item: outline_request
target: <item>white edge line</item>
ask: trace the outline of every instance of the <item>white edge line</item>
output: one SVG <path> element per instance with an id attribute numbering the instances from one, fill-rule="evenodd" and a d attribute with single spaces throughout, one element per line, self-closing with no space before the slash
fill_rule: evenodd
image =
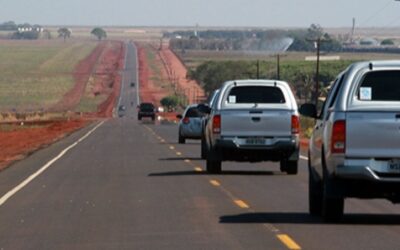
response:
<path id="1" fill-rule="evenodd" d="M 41 174 L 46 170 L 58 160 L 64 156 L 67 152 L 76 146 L 81 142 L 84 140 L 98 128 L 105 123 L 102 121 L 86 134 L 78 140 L 62 151 L 54 158 L 48 162 L 36 172 L 30 176 L 17 186 L 15 187 L 0 198 L 0 206 L 1 206 L 10 198 L 18 192 Z"/>

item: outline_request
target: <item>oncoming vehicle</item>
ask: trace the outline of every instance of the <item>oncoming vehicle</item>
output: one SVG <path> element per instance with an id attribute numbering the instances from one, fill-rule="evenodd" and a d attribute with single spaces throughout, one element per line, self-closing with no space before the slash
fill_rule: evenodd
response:
<path id="1" fill-rule="evenodd" d="M 316 123 L 309 145 L 309 210 L 312 215 L 321 215 L 327 220 L 338 220 L 344 213 L 344 199 L 348 197 L 359 198 L 385 198 L 394 203 L 400 203 L 400 61 L 375 61 L 355 63 L 351 65 L 336 78 L 319 115 L 314 104 L 305 104 L 300 107 L 300 114 L 317 119 Z"/>
<path id="2" fill-rule="evenodd" d="M 178 142 L 182 144 L 185 143 L 186 138 L 187 139 L 201 139 L 202 131 L 202 118 L 205 114 L 199 111 L 198 106 L 197 104 L 192 104 L 187 107 L 184 112 L 183 115 L 177 115 L 177 118 L 181 119 L 179 123 Z"/>
<path id="3" fill-rule="evenodd" d="M 124 105 L 120 105 L 118 108 L 118 116 L 121 117 L 125 116 L 126 112 L 126 107 Z"/>
<path id="4" fill-rule="evenodd" d="M 155 106 L 151 103 L 141 103 L 138 107 L 138 120 L 142 120 L 143 117 L 148 117 L 152 119 L 154 122 L 155 118 L 156 112 Z"/>
<path id="5" fill-rule="evenodd" d="M 209 120 L 206 125 L 205 132 L 205 140 L 207 149 L 206 160 L 206 168 L 209 173 L 221 173 L 221 161 L 236 161 L 252 162 L 267 161 L 279 161 L 281 170 L 289 174 L 297 174 L 299 151 L 299 118 L 295 99 L 287 83 L 282 81 L 268 80 L 238 80 L 226 82 L 220 90 L 211 108 L 204 105 L 198 108 L 203 112 L 209 114 Z"/>

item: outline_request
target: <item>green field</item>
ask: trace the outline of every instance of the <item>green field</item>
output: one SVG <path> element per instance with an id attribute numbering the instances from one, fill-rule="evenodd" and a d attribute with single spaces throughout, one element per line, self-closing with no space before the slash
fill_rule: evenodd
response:
<path id="1" fill-rule="evenodd" d="M 95 47 L 97 43 L 89 42 L 63 42 L 58 40 L 46 41 L 3 41 L 0 41 L 0 111 L 7 111 L 14 110 L 23 112 L 47 108 L 59 101 L 62 97 L 74 85 L 74 80 L 72 74 L 77 63 L 88 55 Z"/>

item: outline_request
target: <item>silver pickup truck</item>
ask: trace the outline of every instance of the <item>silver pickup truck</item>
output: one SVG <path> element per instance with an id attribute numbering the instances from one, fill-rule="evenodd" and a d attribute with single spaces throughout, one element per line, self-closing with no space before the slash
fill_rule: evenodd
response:
<path id="1" fill-rule="evenodd" d="M 207 148 L 206 161 L 206 170 L 211 173 L 221 173 L 221 162 L 229 160 L 253 162 L 270 160 L 271 161 L 280 161 L 281 171 L 291 174 L 297 174 L 299 151 L 299 118 L 296 101 L 287 83 L 282 81 L 262 80 L 239 80 L 227 82 L 221 87 L 215 100 L 209 108 L 203 107 L 202 111 L 209 114 L 208 121 L 205 128 L 203 139 Z"/>
<path id="2" fill-rule="evenodd" d="M 310 213 L 314 215 L 321 215 L 327 220 L 338 220 L 343 214 L 345 197 L 365 198 L 385 198 L 395 203 L 400 203 L 400 61 L 374 61 L 356 63 L 350 66 L 338 76 L 332 86 L 319 115 L 314 104 L 305 104 L 300 107 L 300 113 L 316 119 L 316 124 L 309 145 L 309 205 Z"/>

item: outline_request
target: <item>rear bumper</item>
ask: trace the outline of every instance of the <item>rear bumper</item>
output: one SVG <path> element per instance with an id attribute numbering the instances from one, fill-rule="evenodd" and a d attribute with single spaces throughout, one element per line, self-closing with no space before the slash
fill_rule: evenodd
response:
<path id="1" fill-rule="evenodd" d="M 373 159 L 365 159 L 367 160 L 359 159 L 354 159 L 350 160 L 345 160 L 344 164 L 338 165 L 335 170 L 335 176 L 346 179 L 353 179 L 368 180 L 378 182 L 396 182 L 400 183 L 400 171 L 396 172 L 392 172 L 387 170 L 387 161 L 377 161 Z"/>
<path id="2" fill-rule="evenodd" d="M 277 141 L 271 145 L 241 145 L 237 143 L 234 139 L 217 139 L 215 146 L 216 151 L 221 160 L 246 161 L 254 162 L 259 161 L 279 161 L 283 159 L 287 159 L 295 161 L 299 159 L 299 142 L 298 138 L 294 138 L 283 141 Z"/>

